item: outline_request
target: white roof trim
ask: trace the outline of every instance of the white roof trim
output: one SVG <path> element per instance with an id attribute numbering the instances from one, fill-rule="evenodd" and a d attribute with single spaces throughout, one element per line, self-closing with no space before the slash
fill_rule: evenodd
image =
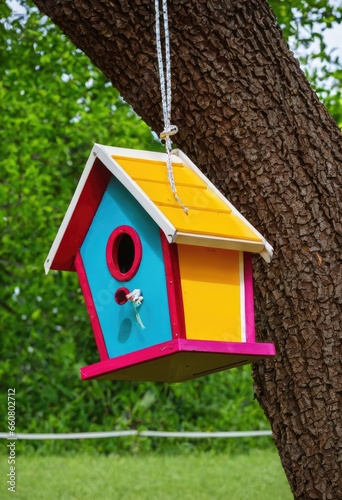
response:
<path id="1" fill-rule="evenodd" d="M 46 275 L 49 271 L 58 249 L 65 232 L 71 219 L 76 206 L 85 185 L 94 162 L 95 158 L 94 153 L 93 155 L 94 147 L 89 157 L 71 201 L 68 208 L 61 225 L 58 231 L 44 264 L 45 271 Z"/>
<path id="2" fill-rule="evenodd" d="M 264 259 L 267 263 L 270 263 L 273 257 L 274 252 L 274 248 L 265 240 L 264 239 L 265 244 L 265 248 L 264 249 L 260 254 Z"/>
<path id="3" fill-rule="evenodd" d="M 253 253 L 259 253 L 263 252 L 265 247 L 263 242 L 256 242 L 245 240 L 239 239 L 241 240 L 213 236 L 200 234 L 177 232 L 175 239 L 175 243 L 180 244 L 185 244 L 197 246 L 206 246 L 214 248 L 218 248 L 235 250 L 242 251 L 249 251 Z"/>
<path id="4" fill-rule="evenodd" d="M 166 162 L 167 157 L 166 153 L 148 151 L 125 148 L 115 147 L 97 144 L 95 144 L 93 149 L 95 148 L 99 149 L 109 156 L 109 157 L 116 156 L 132 158 L 141 159 L 151 160 L 155 161 Z M 182 160 L 176 156 L 173 159 L 173 163 L 183 164 Z"/>

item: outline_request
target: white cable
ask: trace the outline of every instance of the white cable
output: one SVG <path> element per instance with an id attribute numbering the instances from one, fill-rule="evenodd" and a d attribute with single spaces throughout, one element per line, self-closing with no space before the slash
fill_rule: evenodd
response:
<path id="1" fill-rule="evenodd" d="M 178 432 L 156 431 L 149 431 L 127 430 L 125 431 L 89 432 L 75 433 L 61 433 L 57 434 L 51 433 L 39 434 L 21 433 L 17 433 L 13 436 L 8 433 L 0 433 L 0 439 L 15 440 L 51 440 L 74 439 L 92 439 L 99 438 L 122 437 L 130 436 L 147 437 L 189 438 L 232 438 L 247 437 L 272 436 L 272 430 L 243 431 L 211 432 Z"/>
<path id="2" fill-rule="evenodd" d="M 172 145 L 171 136 L 175 135 L 178 131 L 177 126 L 171 124 L 171 104 L 172 100 L 171 89 L 171 66 L 170 45 L 170 41 L 168 19 L 167 0 L 162 0 L 164 27 L 165 53 L 165 72 L 162 51 L 160 23 L 160 9 L 159 0 L 155 0 L 156 35 L 156 40 L 158 61 L 158 65 L 164 122 L 164 129 L 160 136 L 161 139 L 165 140 L 165 145 L 167 156 L 167 170 L 169 183 L 176 201 L 181 205 L 186 214 L 188 214 L 188 209 L 182 202 L 178 195 L 175 183 L 172 165 Z"/>

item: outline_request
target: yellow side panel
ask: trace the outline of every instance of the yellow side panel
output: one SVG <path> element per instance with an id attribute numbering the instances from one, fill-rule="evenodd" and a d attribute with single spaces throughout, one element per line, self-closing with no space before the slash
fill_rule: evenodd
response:
<path id="1" fill-rule="evenodd" d="M 243 256 L 241 252 L 220 249 L 182 245 L 178 245 L 178 251 L 186 330 L 186 337 L 190 339 L 239 342 L 244 340 L 244 311 L 240 310 L 245 306 L 240 302 L 244 292 L 243 283 Z M 240 285 L 240 275 L 242 283 Z"/>
<path id="2" fill-rule="evenodd" d="M 205 182 L 190 168 L 179 163 L 173 165 L 174 177 L 178 195 L 189 211 L 187 216 L 181 206 L 175 199 L 169 184 L 166 164 L 160 161 L 113 156 L 114 158 L 125 171 L 141 188 L 145 193 L 179 232 L 213 236 L 258 242 L 262 242 L 261 238 L 231 210 L 219 196 L 207 186 Z"/>

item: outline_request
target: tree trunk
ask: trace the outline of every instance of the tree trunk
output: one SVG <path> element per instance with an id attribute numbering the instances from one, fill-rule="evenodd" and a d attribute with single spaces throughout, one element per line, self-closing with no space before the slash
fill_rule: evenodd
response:
<path id="1" fill-rule="evenodd" d="M 309 85 L 283 38 L 272 13 L 264 0 L 169 0 L 169 13 L 172 56 L 173 122 L 180 128 L 174 141 L 202 170 L 267 239 L 275 248 L 275 257 L 269 266 L 258 258 L 255 262 L 255 280 L 258 339 L 276 342 L 277 357 L 254 366 L 255 389 L 258 400 L 271 423 L 275 442 L 295 498 L 307 499 L 342 499 L 341 453 L 342 439 L 341 412 L 341 239 L 341 133 Z M 159 132 L 163 129 L 154 32 L 155 15 L 152 0 L 34 0 L 38 5 L 118 88 L 124 98 L 153 129 Z"/>

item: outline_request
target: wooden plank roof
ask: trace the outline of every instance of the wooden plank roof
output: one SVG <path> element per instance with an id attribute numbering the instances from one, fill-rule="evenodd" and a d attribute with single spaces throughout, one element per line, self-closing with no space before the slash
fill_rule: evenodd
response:
<path id="1" fill-rule="evenodd" d="M 136 199 L 163 231 L 169 242 L 224 248 L 260 253 L 266 261 L 270 261 L 273 253 L 272 247 L 265 239 L 237 210 L 181 151 L 175 150 L 173 156 L 173 167 L 175 183 L 179 197 L 188 209 L 188 215 L 175 199 L 168 180 L 165 153 L 159 153 L 106 146 L 95 144 L 60 228 L 45 263 L 46 272 L 51 269 L 73 270 L 73 261 L 77 250 L 81 245 L 106 188 L 111 174 L 115 176 Z"/>

